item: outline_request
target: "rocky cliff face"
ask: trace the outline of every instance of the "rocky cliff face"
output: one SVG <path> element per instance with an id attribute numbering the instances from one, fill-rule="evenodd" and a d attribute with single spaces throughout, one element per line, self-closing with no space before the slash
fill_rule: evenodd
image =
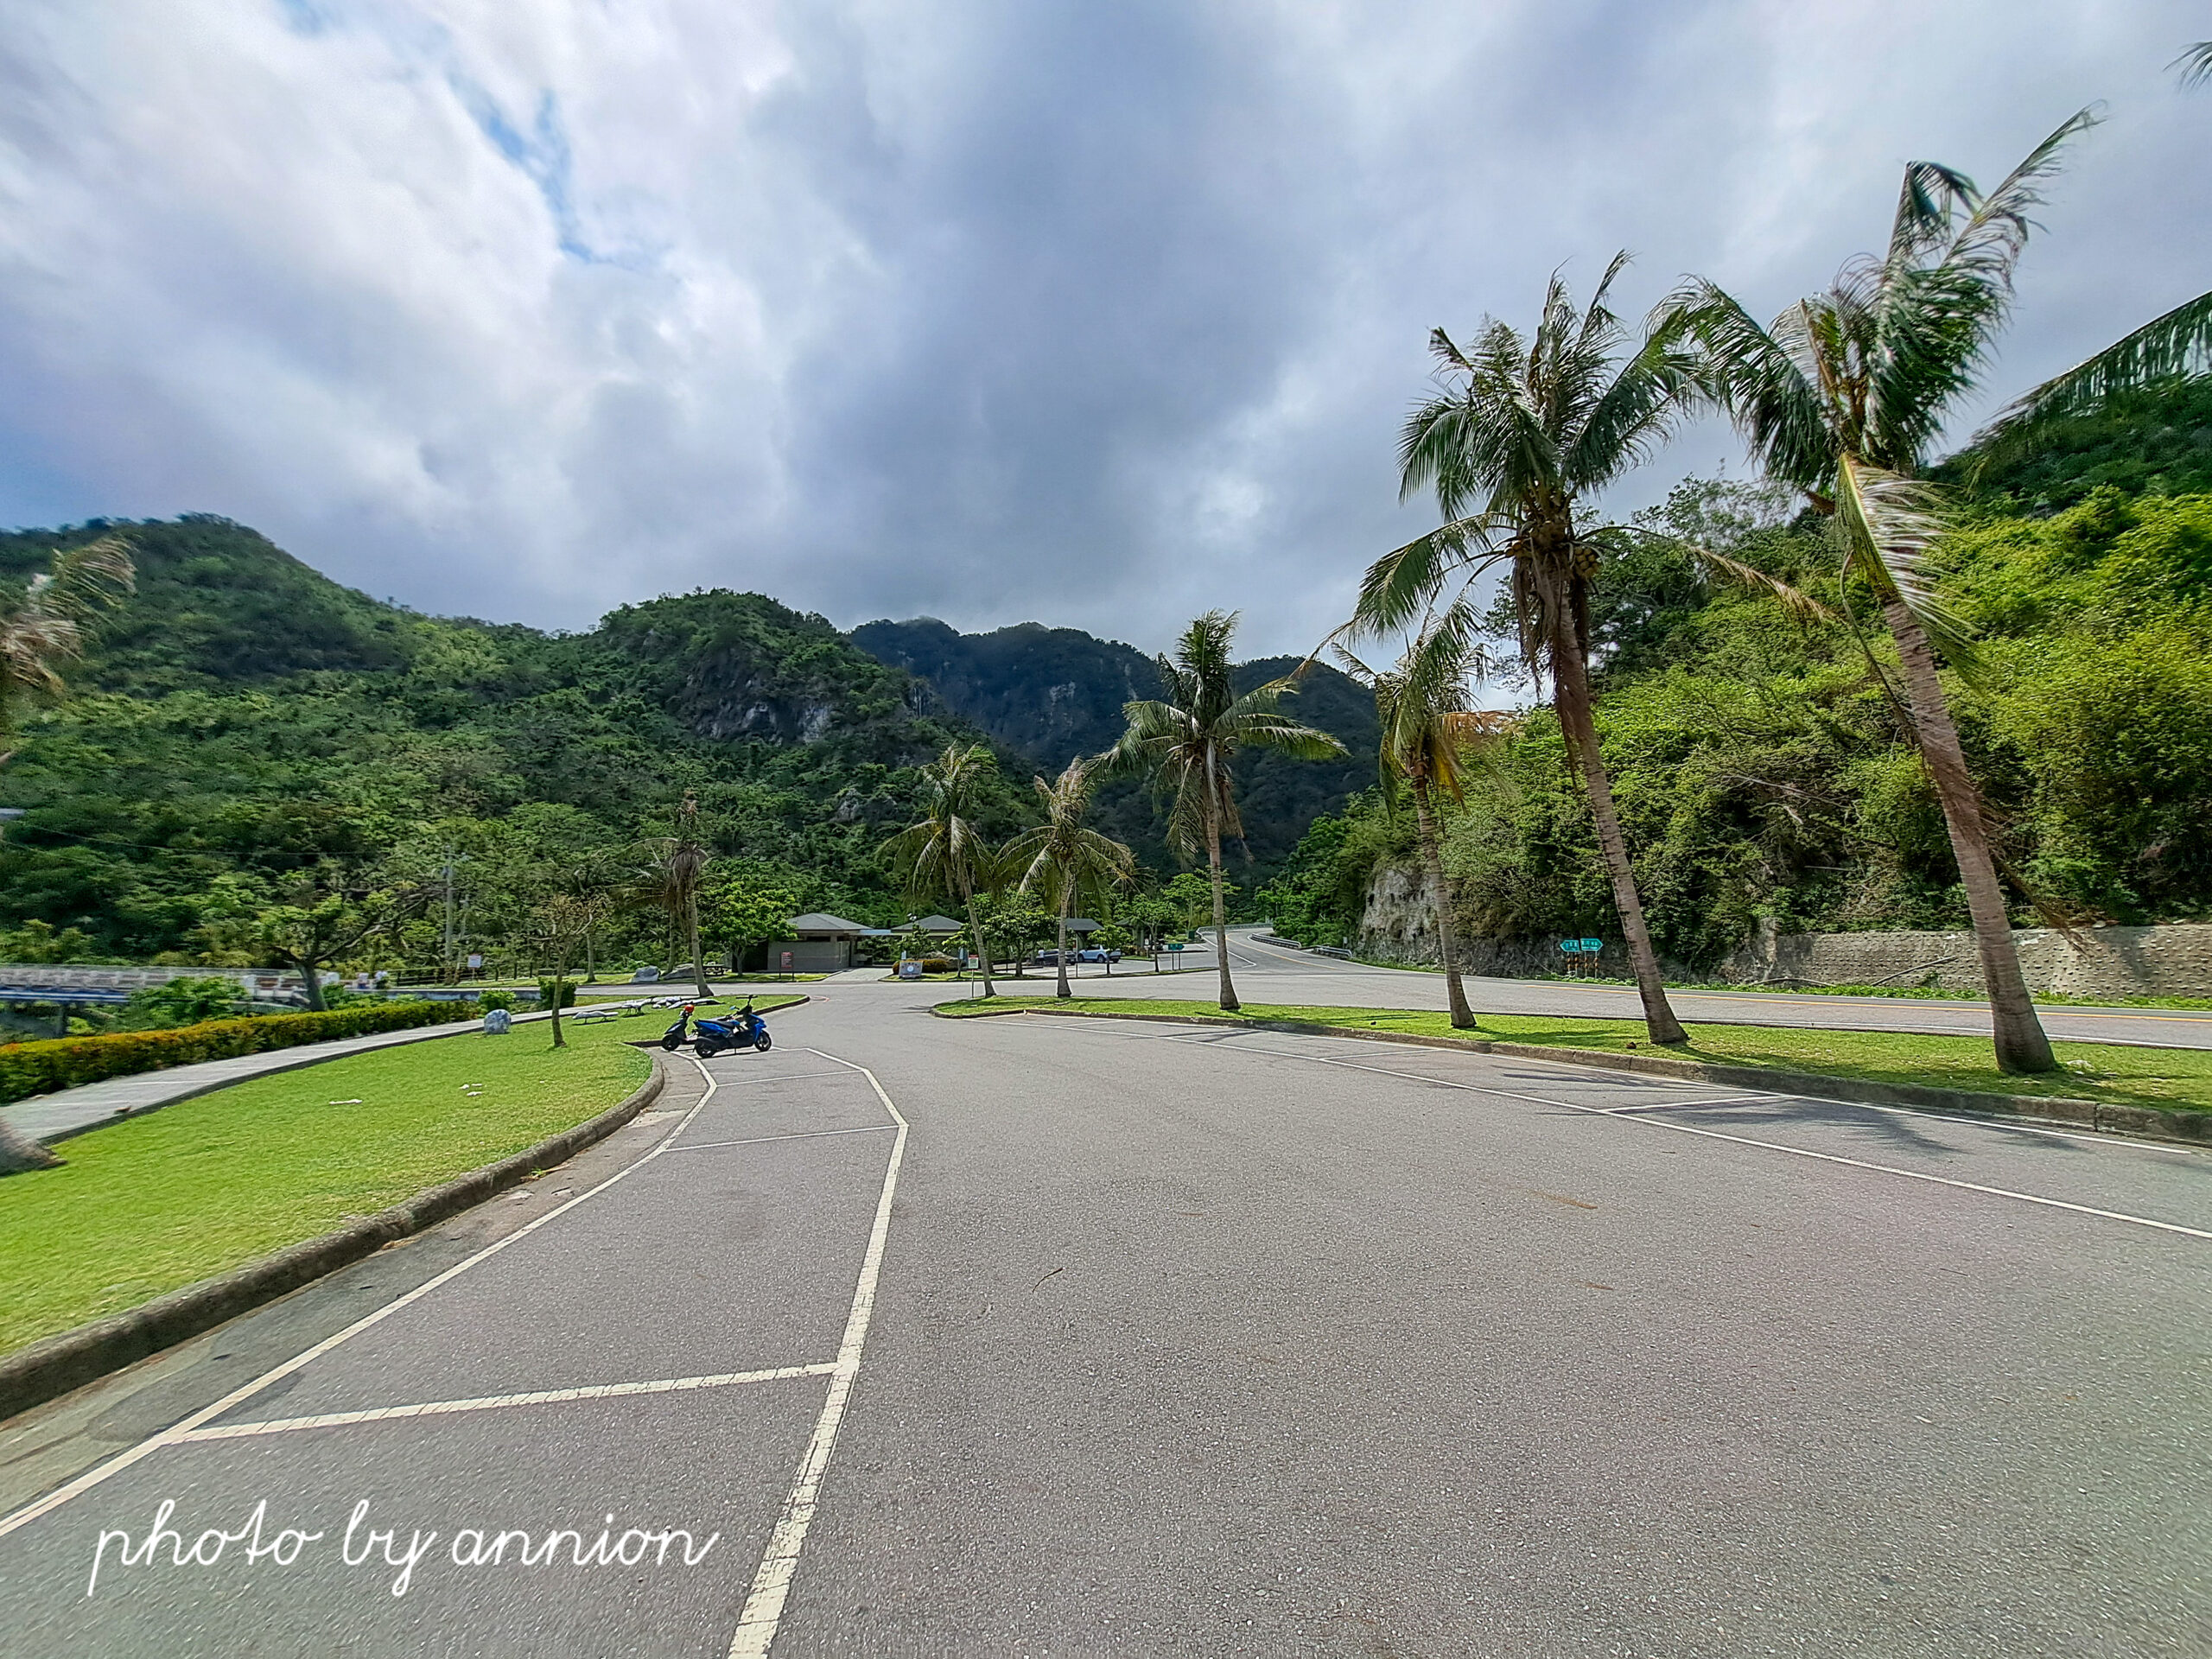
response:
<path id="1" fill-rule="evenodd" d="M 1371 960 L 1414 965 L 1441 966 L 1435 923 L 1435 888 L 1433 881 L 1409 866 L 1380 866 L 1369 883 L 1356 949 L 1358 955 Z M 1535 977 L 1560 975 L 1579 965 L 1581 971 L 1602 977 L 1629 978 L 1633 973 L 1620 940 L 1607 938 L 1593 967 L 1586 957 L 1572 960 L 1560 950 L 1557 938 L 1489 938 L 1462 931 L 1458 938 L 1459 965 L 1464 972 L 1479 976 Z M 1690 977 L 1678 964 L 1662 963 L 1669 977 Z"/>
<path id="2" fill-rule="evenodd" d="M 1370 877 L 1357 943 L 1357 954 L 1370 960 L 1433 966 L 1441 963 L 1434 922 L 1436 893 L 1433 880 L 1408 867 L 1383 865 Z"/>
<path id="3" fill-rule="evenodd" d="M 622 677 L 695 735 L 723 743 L 754 741 L 795 747 L 830 746 L 882 765 L 904 766 L 925 759 L 949 734 L 922 687 L 855 648 L 820 616 L 801 614 L 761 595 L 715 591 L 654 601 L 614 612 L 588 639 L 616 655 Z"/>

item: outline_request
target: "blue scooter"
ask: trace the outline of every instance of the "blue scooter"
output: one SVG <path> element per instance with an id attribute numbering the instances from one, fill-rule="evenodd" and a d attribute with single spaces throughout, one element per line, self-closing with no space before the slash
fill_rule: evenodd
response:
<path id="1" fill-rule="evenodd" d="M 761 1016 L 754 1012 L 749 997 L 742 1009 L 723 1020 L 698 1019 L 696 1035 L 689 1038 L 700 1058 L 709 1058 L 728 1050 L 749 1047 L 764 1053 L 772 1047 L 772 1039 Z M 693 1005 L 686 1004 L 677 1020 L 664 1034 L 661 1045 L 665 1051 L 674 1052 L 687 1041 L 687 1027 L 691 1020 Z"/>

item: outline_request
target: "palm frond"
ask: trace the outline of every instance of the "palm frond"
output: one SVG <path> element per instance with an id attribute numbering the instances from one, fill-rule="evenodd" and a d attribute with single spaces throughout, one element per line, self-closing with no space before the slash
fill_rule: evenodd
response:
<path id="1" fill-rule="evenodd" d="M 2049 423 L 2087 413 L 2111 397 L 2168 379 L 2212 372 L 2212 292 L 2207 292 L 2173 308 L 2088 359 L 2035 387 L 2012 402 L 1975 440 L 1982 466 L 2032 450 L 2037 429 Z"/>
<path id="2" fill-rule="evenodd" d="M 1837 613 L 1787 582 L 1749 564 L 1733 559 L 1698 543 L 1681 543 L 1696 562 L 1742 587 L 1770 594 L 1779 601 L 1792 617 L 1802 622 L 1827 622 L 1841 620 Z"/>
<path id="3" fill-rule="evenodd" d="M 2212 80 L 2212 40 L 2191 44 L 2166 67 L 2179 71 L 2179 84 L 2186 89 Z"/>
<path id="4" fill-rule="evenodd" d="M 0 616 L 0 730 L 9 724 L 12 704 L 24 696 L 57 696 L 65 690 L 60 667 L 82 657 L 96 619 L 134 591 L 135 572 L 126 542 L 112 536 L 52 555 L 48 569 L 34 576 L 15 612 Z"/>
<path id="5" fill-rule="evenodd" d="M 1700 354 L 1700 375 L 1704 392 L 1719 403 L 1771 475 L 1801 490 L 1826 490 L 1834 468 L 1834 446 L 1816 378 L 1773 333 L 1756 321 L 1738 301 L 1707 279 L 1692 277 L 1681 283 L 1654 310 L 1651 335 L 1670 341 L 1686 337 L 1695 341 Z"/>
<path id="6" fill-rule="evenodd" d="M 1898 601 L 1929 638 L 1961 674 L 1972 676 L 1980 666 L 1971 631 L 1936 594 L 1925 563 L 1929 550 L 1942 529 L 1931 486 L 1847 457 L 1838 472 L 1837 522 L 1845 537 L 1847 565 L 1866 579 L 1883 600 Z"/>
<path id="7" fill-rule="evenodd" d="M 29 597 L 32 607 L 84 625 L 135 592 L 135 566 L 127 543 L 121 537 L 110 536 L 54 555 L 48 571 L 32 581 Z"/>
<path id="8" fill-rule="evenodd" d="M 1700 355 L 1665 333 L 1654 331 L 1594 399 L 1562 456 L 1561 469 L 1564 483 L 1577 493 L 1600 489 L 1648 457 L 1704 395 Z"/>
<path id="9" fill-rule="evenodd" d="M 1978 194 L 1972 180 L 1959 171 L 1933 162 L 1912 162 L 1906 164 L 1890 240 L 1888 263 L 1892 268 L 1916 262 L 1948 240 L 1960 213 L 1970 212 Z"/>
<path id="10" fill-rule="evenodd" d="M 2072 138 L 2101 123 L 2101 117 L 2094 105 L 2076 111 L 2041 142 L 1986 196 L 1980 199 L 1942 255 L 1942 264 L 1976 274 L 2009 293 L 2012 272 L 2034 226 L 2029 212 L 2044 202 L 2042 187 L 2060 170 L 2062 150 Z"/>
<path id="11" fill-rule="evenodd" d="M 1429 606 L 1455 575 L 1471 579 L 1498 556 L 1491 539 L 1502 523 L 1498 516 L 1488 513 L 1449 523 L 1376 559 L 1364 573 L 1351 622 L 1344 631 L 1354 639 L 1380 636 L 1404 629 Z"/>

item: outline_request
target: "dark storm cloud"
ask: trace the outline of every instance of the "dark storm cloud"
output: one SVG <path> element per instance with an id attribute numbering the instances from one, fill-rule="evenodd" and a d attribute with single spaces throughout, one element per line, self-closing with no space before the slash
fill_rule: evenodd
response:
<path id="1" fill-rule="evenodd" d="M 2062 3 L 1676 4 L 739 6 L 690 0 L 586 6 L 337 0 L 174 10 L 0 2 L 0 370 L 10 384 L 0 519 L 218 511 L 255 524 L 341 579 L 423 607 L 579 626 L 620 600 L 706 583 L 755 587 L 842 622 L 929 612 L 968 626 L 1039 617 L 1156 645 L 1197 608 L 1241 605 L 1255 648 L 1302 648 L 1341 614 L 1357 566 L 1423 523 L 1395 499 L 1395 427 L 1424 383 L 1427 329 L 1528 315 L 1555 266 L 1585 287 L 1617 246 L 1640 251 L 1623 306 L 1633 315 L 1687 269 L 1706 270 L 1771 310 L 1878 238 L 1901 161 L 1930 155 L 1993 177 L 2073 107 L 2107 97 L 2113 119 L 2081 149 L 2024 274 L 2020 322 L 1992 386 L 2010 391 L 2202 287 L 2208 216 L 2200 161 L 2212 98 L 2180 95 L 2160 67 L 2192 31 L 2193 7 Z M 1707 425 L 1619 493 L 1628 507 L 1735 452 Z"/>

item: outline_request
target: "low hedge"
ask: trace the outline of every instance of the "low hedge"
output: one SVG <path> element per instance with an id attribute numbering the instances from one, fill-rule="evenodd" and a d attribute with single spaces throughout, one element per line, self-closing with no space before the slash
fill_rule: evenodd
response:
<path id="1" fill-rule="evenodd" d="M 0 1103 L 109 1078 L 338 1039 L 413 1028 L 474 1018 L 476 1009 L 467 1001 L 405 1001 L 306 1013 L 223 1019 L 175 1028 L 25 1042 L 0 1047 Z"/>

